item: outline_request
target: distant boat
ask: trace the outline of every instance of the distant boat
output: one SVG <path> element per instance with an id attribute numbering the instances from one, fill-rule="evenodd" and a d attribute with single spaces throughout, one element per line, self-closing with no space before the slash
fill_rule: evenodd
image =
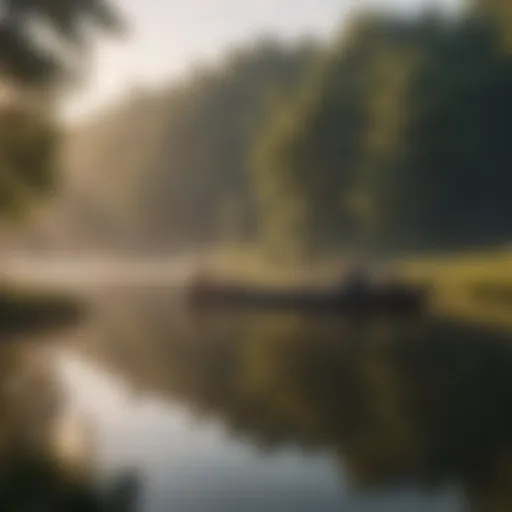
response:
<path id="1" fill-rule="evenodd" d="M 193 307 L 212 308 L 290 310 L 318 313 L 359 314 L 418 314 L 426 309 L 428 294 L 425 288 L 397 281 L 358 287 L 350 284 L 333 287 L 305 287 L 297 289 L 281 288 L 250 284 L 224 282 L 203 277 L 198 277 L 189 285 L 188 294 L 190 303 Z"/>

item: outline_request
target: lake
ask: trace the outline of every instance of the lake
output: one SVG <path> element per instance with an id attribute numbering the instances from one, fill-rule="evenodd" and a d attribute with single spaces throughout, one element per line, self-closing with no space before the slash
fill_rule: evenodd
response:
<path id="1" fill-rule="evenodd" d="M 85 465 L 99 486 L 112 482 L 120 474 L 130 474 L 134 484 L 133 502 L 144 512 L 288 511 L 413 512 L 505 511 L 512 510 L 512 343 L 506 335 L 434 319 L 353 323 L 341 318 L 274 314 L 194 313 L 186 308 L 177 291 L 167 286 L 131 285 L 89 289 L 90 313 L 80 325 L 38 340 L 7 341 L 0 347 L 4 416 L 13 436 L 51 440 L 72 463 Z M 0 431 L 0 442 L 9 435 Z"/>

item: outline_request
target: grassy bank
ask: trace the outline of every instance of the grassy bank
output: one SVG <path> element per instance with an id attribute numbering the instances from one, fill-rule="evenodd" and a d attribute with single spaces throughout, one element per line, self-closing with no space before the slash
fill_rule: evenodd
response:
<path id="1" fill-rule="evenodd" d="M 469 251 L 428 258 L 418 258 L 399 262 L 398 267 L 403 275 L 410 280 L 430 283 L 433 289 L 434 305 L 437 312 L 469 321 L 486 323 L 512 330 L 512 247 L 498 250 L 480 251 Z"/>
<path id="2" fill-rule="evenodd" d="M 428 284 L 432 289 L 432 304 L 435 314 L 512 329 L 512 248 L 482 251 L 464 251 L 434 256 L 406 257 L 392 261 L 388 268 L 410 281 Z M 270 263 L 262 254 L 250 247 L 235 247 L 217 251 L 211 258 L 209 268 L 217 275 L 249 282 L 283 286 L 305 285 L 322 282 L 331 282 L 339 276 L 342 269 L 343 256 L 338 255 L 308 264 L 303 262 Z"/>

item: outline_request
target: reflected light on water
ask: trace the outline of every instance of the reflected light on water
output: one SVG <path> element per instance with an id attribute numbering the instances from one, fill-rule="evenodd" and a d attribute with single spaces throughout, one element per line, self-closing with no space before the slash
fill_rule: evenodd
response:
<path id="1" fill-rule="evenodd" d="M 134 468 L 142 478 L 145 491 L 144 512 L 163 512 L 169 510 L 191 512 L 236 510 L 243 505 L 243 509 L 250 512 L 264 510 L 279 512 L 285 510 L 332 512 L 342 510 L 354 512 L 463 512 L 461 497 L 456 488 L 446 488 L 433 492 L 414 487 L 405 489 L 365 491 L 351 489 L 349 472 L 332 452 L 323 449 L 307 452 L 292 443 L 263 451 L 243 434 L 238 436 L 228 429 L 220 417 L 213 415 L 204 416 L 192 407 L 134 390 L 124 378 L 117 377 L 92 359 L 72 349 L 61 349 L 56 355 L 57 366 L 72 409 L 94 425 L 96 465 L 99 474 L 114 474 L 121 469 Z M 75 440 L 72 428 L 63 439 L 73 450 Z"/>
<path id="2" fill-rule="evenodd" d="M 92 431 L 87 429 L 88 422 L 82 417 L 71 414 L 64 414 L 58 421 L 55 427 L 54 441 L 53 442 L 55 452 L 63 465 L 76 470 L 85 468 L 89 468 L 89 459 L 91 455 L 91 449 L 94 444 L 94 438 L 91 439 Z"/>

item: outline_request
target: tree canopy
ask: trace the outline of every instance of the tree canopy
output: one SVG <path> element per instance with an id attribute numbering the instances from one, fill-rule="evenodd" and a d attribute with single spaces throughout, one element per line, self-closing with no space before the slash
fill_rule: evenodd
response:
<path id="1" fill-rule="evenodd" d="M 270 246 L 291 239 L 297 245 L 316 249 L 349 240 L 353 243 L 418 246 L 443 245 L 501 240 L 512 232 L 511 212 L 509 197 L 511 159 L 506 140 L 512 129 L 512 60 L 501 42 L 501 27 L 495 17 L 471 9 L 454 20 L 432 11 L 411 19 L 371 12 L 355 18 L 342 38 L 330 47 L 323 67 L 310 81 L 299 100 L 283 105 L 258 144 L 255 174 L 263 200 L 262 214 L 264 233 L 271 233 Z M 494 13 L 495 2 L 485 3 L 485 13 Z"/>
<path id="2" fill-rule="evenodd" d="M 74 154 L 91 189 L 69 195 L 72 211 L 66 217 L 95 228 L 109 244 L 122 239 L 122 246 L 170 247 L 252 238 L 279 255 L 305 254 L 338 249 L 340 245 L 387 248 L 424 248 L 505 241 L 512 232 L 512 210 L 509 199 L 511 157 L 507 141 L 512 128 L 512 55 L 506 43 L 506 4 L 495 0 L 472 1 L 455 16 L 429 9 L 415 16 L 375 11 L 358 12 L 345 23 L 339 35 L 326 44 L 284 43 L 268 39 L 234 50 L 217 66 L 199 68 L 181 82 L 156 92 L 139 92 L 73 137 L 81 149 Z M 102 178 L 113 169 L 123 173 L 109 184 Z"/>
<path id="3" fill-rule="evenodd" d="M 0 0 L 1 19 L 0 24 L 0 72 L 5 77 L 13 79 L 23 84 L 41 85 L 57 78 L 62 78 L 68 63 L 63 59 L 62 51 L 71 47 L 76 50 L 87 42 L 87 25 L 95 24 L 110 29 L 120 27 L 120 21 L 111 7 L 104 0 L 44 0 Z M 41 29 L 46 31 L 44 41 L 41 35 Z"/>
<path id="4" fill-rule="evenodd" d="M 48 105 L 48 90 L 57 90 L 61 83 L 77 73 L 87 41 L 87 25 L 94 24 L 111 29 L 121 26 L 114 12 L 103 0 L 48 0 L 43 2 L 34 0 L 1 0 L 0 5 L 0 86 L 2 94 L 0 109 L 0 213 L 7 214 L 24 212 L 33 199 L 53 190 L 58 172 L 57 153 L 60 139 L 58 126 L 53 116 L 53 105 Z"/>
<path id="5" fill-rule="evenodd" d="M 258 226 L 257 195 L 250 170 L 250 154 L 254 138 L 275 106 L 295 94 L 320 52 L 316 44 L 306 41 L 298 45 L 286 44 L 276 39 L 264 38 L 253 43 L 233 49 L 216 66 L 201 66 L 180 82 L 171 84 L 157 91 L 135 90 L 117 106 L 72 134 L 67 152 L 69 164 L 76 178 L 63 200 L 66 213 L 56 212 L 57 219 L 66 218 L 72 225 L 67 228 L 70 238 L 92 240 L 84 243 L 127 249 L 142 247 L 147 250 L 203 246 L 216 241 L 238 240 L 254 237 Z M 115 176 L 109 180 L 104 176 Z"/>

